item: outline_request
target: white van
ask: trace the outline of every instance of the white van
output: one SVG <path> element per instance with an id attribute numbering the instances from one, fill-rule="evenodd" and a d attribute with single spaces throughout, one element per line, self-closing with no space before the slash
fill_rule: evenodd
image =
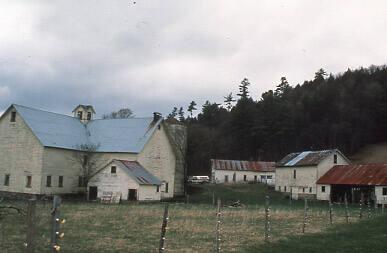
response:
<path id="1" fill-rule="evenodd" d="M 200 184 L 209 183 L 210 181 L 209 177 L 207 176 L 189 176 L 188 179 L 188 183 L 196 184 Z"/>

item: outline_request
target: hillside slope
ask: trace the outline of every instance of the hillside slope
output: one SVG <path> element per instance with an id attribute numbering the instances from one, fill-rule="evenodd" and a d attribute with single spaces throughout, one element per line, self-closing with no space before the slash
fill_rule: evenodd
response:
<path id="1" fill-rule="evenodd" d="M 367 145 L 363 148 L 361 149 L 353 155 L 349 157 L 351 161 L 355 164 L 377 163 L 386 163 L 387 165 L 387 143 L 380 143 L 378 144 L 373 144 Z"/>

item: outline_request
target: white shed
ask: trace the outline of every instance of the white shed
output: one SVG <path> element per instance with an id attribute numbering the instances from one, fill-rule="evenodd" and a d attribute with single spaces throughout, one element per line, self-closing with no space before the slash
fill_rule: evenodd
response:
<path id="1" fill-rule="evenodd" d="M 118 160 L 114 159 L 90 178 L 88 185 L 89 200 L 101 199 L 103 196 L 116 195 L 120 195 L 122 200 L 137 201 L 157 201 L 161 199 L 160 186 L 162 183 L 160 180 L 150 173 L 136 161 Z"/>
<path id="2" fill-rule="evenodd" d="M 275 162 L 251 161 L 225 160 L 211 159 L 211 168 L 212 174 L 211 179 L 213 183 L 237 183 L 258 182 L 265 183 L 269 185 L 274 185 L 275 181 Z"/>

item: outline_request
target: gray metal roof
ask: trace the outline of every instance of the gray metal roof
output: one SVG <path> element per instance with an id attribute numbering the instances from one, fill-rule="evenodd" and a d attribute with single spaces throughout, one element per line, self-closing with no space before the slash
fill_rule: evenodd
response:
<path id="1" fill-rule="evenodd" d="M 150 173 L 136 161 L 118 160 L 113 160 L 122 165 L 123 166 L 119 166 L 124 169 L 129 175 L 141 185 L 161 185 L 162 183 L 158 178 L 154 176 Z"/>
<path id="2" fill-rule="evenodd" d="M 276 164 L 277 167 L 283 167 L 304 166 L 313 166 L 317 165 L 323 160 L 330 155 L 336 153 L 336 154 L 340 154 L 349 164 L 350 162 L 340 151 L 336 149 L 335 149 L 330 150 L 310 151 L 306 151 L 295 153 L 291 153 L 287 155 Z"/>
<path id="3" fill-rule="evenodd" d="M 40 110 L 18 105 L 12 105 L 42 144 L 43 146 L 77 150 L 81 144 L 93 144 L 98 147 L 97 152 L 122 152 L 139 153 L 143 148 L 159 124 L 161 123 L 162 119 L 155 123 L 152 117 L 148 118 L 112 119 L 106 119 L 92 120 L 85 124 L 81 123 L 79 119 L 69 116 Z"/>

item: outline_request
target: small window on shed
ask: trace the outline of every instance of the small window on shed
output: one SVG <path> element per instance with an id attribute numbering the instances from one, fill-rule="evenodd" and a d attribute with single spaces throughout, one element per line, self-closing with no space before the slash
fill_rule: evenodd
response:
<path id="1" fill-rule="evenodd" d="M 51 176 L 47 176 L 46 179 L 46 187 L 51 187 Z"/>
<path id="2" fill-rule="evenodd" d="M 156 192 L 159 192 L 160 190 L 160 186 L 158 184 L 156 187 Z"/>
<path id="3" fill-rule="evenodd" d="M 337 164 L 337 156 L 338 155 L 334 154 L 334 164 Z"/>
<path id="4" fill-rule="evenodd" d="M 79 119 L 82 119 L 83 117 L 83 112 L 82 111 L 78 111 L 77 115 Z"/>
<path id="5" fill-rule="evenodd" d="M 287 188 L 288 187 L 284 186 L 284 190 L 286 193 Z"/>
<path id="6" fill-rule="evenodd" d="M 111 172 L 112 174 L 116 174 L 116 166 L 111 166 Z"/>
<path id="7" fill-rule="evenodd" d="M 296 170 L 294 170 L 293 173 L 293 178 L 296 179 Z"/>
<path id="8" fill-rule="evenodd" d="M 91 114 L 92 116 L 91 112 L 88 112 L 87 115 L 87 120 L 91 120 Z"/>
<path id="9" fill-rule="evenodd" d="M 257 175 L 254 175 L 254 180 L 256 183 L 257 179 Z"/>
<path id="10" fill-rule="evenodd" d="M 7 174 L 5 175 L 4 186 L 9 186 L 10 176 L 10 174 Z"/>
<path id="11" fill-rule="evenodd" d="M 12 112 L 11 113 L 11 117 L 10 122 L 15 122 L 16 120 L 16 112 L 14 111 Z"/>
<path id="12" fill-rule="evenodd" d="M 58 187 L 63 187 L 63 176 L 59 176 Z"/>
<path id="13" fill-rule="evenodd" d="M 387 196 L 387 187 L 384 187 L 383 190 L 383 195 L 386 196 Z"/>
<path id="14" fill-rule="evenodd" d="M 26 186 L 27 188 L 31 188 L 32 184 L 32 176 L 26 176 Z"/>
<path id="15" fill-rule="evenodd" d="M 233 176 L 233 182 L 236 182 L 236 173 L 234 173 Z"/>
<path id="16" fill-rule="evenodd" d="M 321 192 L 324 193 L 325 193 L 326 189 L 325 186 L 321 186 Z"/>
<path id="17" fill-rule="evenodd" d="M 312 193 L 312 187 L 309 188 L 309 193 Z"/>
<path id="18" fill-rule="evenodd" d="M 305 193 L 305 188 L 303 186 L 303 193 Z"/>
<path id="19" fill-rule="evenodd" d="M 244 175 L 244 176 L 243 180 L 246 181 L 247 181 L 247 175 Z"/>
<path id="20" fill-rule="evenodd" d="M 225 175 L 225 182 L 228 182 L 229 180 L 228 175 Z"/>

